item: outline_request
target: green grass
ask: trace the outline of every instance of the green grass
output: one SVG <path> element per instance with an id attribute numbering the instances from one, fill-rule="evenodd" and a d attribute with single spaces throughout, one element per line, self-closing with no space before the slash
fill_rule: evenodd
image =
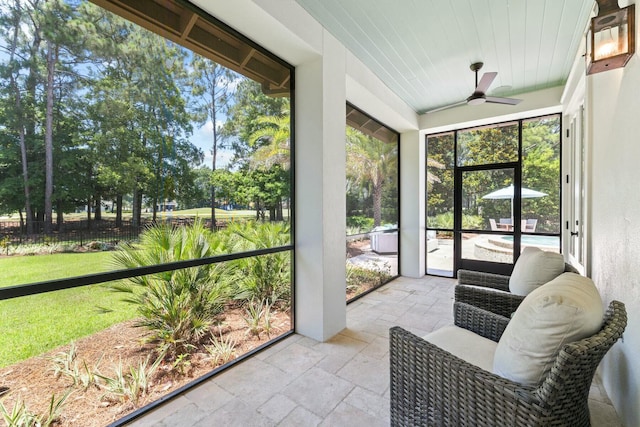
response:
<path id="1" fill-rule="evenodd" d="M 175 217 L 186 216 L 198 216 L 205 219 L 211 217 L 211 208 L 193 208 L 195 209 L 178 210 L 170 213 L 164 212 L 159 212 L 158 215 L 163 216 L 167 216 L 171 215 Z M 246 218 L 255 218 L 256 214 L 256 210 L 235 210 L 229 211 L 218 209 L 216 209 L 216 218 L 219 219 Z"/>
<path id="2" fill-rule="evenodd" d="M 107 328 L 112 325 L 136 316 L 134 307 L 119 300 L 121 296 L 110 291 L 101 284 L 0 301 L 0 368 L 30 357 L 41 354 L 56 347 Z M 111 269 L 110 259 L 112 252 L 95 252 L 0 258 L 0 287 L 37 282 L 59 278 L 77 276 L 105 271 Z M 98 306 L 111 308 L 111 313 L 100 313 Z"/>
<path id="3" fill-rule="evenodd" d="M 26 256 L 13 256 L 0 259 L 0 288 L 15 285 L 24 284 L 101 272 L 114 268 L 110 265 L 112 252 L 90 252 L 88 253 L 66 253 L 46 255 Z"/>
<path id="4" fill-rule="evenodd" d="M 211 207 L 197 208 L 173 211 L 174 212 L 157 212 L 157 216 L 161 218 L 170 216 L 175 217 L 194 216 L 198 216 L 202 218 L 210 218 L 211 212 Z M 216 209 L 216 217 L 220 219 L 243 218 L 255 218 L 256 214 L 256 210 L 234 210 L 228 211 L 220 209 Z M 81 220 L 86 220 L 86 213 L 68 213 L 64 215 L 66 221 Z M 0 221 L 18 221 L 19 219 L 16 214 L 8 216 L 0 216 Z M 103 219 L 115 219 L 115 213 L 109 212 L 102 212 Z M 131 220 L 131 212 L 126 212 L 122 215 L 124 220 Z M 143 212 L 141 216 L 148 218 L 152 217 L 152 212 Z"/>

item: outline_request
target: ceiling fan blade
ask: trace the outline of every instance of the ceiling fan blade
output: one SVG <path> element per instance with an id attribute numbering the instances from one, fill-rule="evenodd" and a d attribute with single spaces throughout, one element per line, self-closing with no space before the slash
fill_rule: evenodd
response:
<path id="1" fill-rule="evenodd" d="M 435 112 L 444 110 L 458 106 L 466 104 L 468 102 L 465 100 L 452 104 L 451 104 L 426 111 L 427 114 Z"/>
<path id="2" fill-rule="evenodd" d="M 480 81 L 475 89 L 475 92 L 485 93 L 497 75 L 497 72 L 486 72 L 488 73 L 484 73 Z"/>
<path id="3" fill-rule="evenodd" d="M 495 97 L 487 96 L 486 98 L 486 102 L 491 103 L 515 105 L 519 104 L 522 100 L 513 98 Z"/>

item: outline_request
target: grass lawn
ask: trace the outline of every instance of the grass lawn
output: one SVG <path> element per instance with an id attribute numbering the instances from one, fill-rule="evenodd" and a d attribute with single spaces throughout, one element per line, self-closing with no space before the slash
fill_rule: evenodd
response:
<path id="1" fill-rule="evenodd" d="M 134 307 L 120 301 L 121 295 L 111 292 L 101 284 L 0 301 L 0 368 L 41 353 L 104 329 L 116 323 L 135 317 Z M 77 276 L 111 270 L 110 259 L 113 252 L 92 252 L 0 258 L 0 287 L 4 287 L 66 277 Z M 99 312 L 98 306 L 111 308 L 113 312 L 104 314 Z"/>
<path id="2" fill-rule="evenodd" d="M 256 217 L 256 210 L 233 210 L 229 211 L 218 209 L 216 209 L 216 219 L 224 219 L 245 218 L 252 219 Z M 198 216 L 204 219 L 211 217 L 211 208 L 206 208 L 198 208 L 182 210 L 178 210 L 170 213 L 164 212 L 159 212 L 158 215 L 168 216 L 169 214 L 177 217 L 182 216 Z"/>
<path id="3" fill-rule="evenodd" d="M 173 211 L 171 212 L 157 212 L 159 218 L 171 216 L 175 217 L 198 216 L 204 219 L 210 218 L 211 212 L 211 207 L 206 207 L 202 208 L 197 208 Z M 216 209 L 216 217 L 220 219 L 244 218 L 248 219 L 252 219 L 256 217 L 256 210 L 233 210 L 229 211 L 221 209 Z M 86 219 L 86 213 L 66 213 L 65 220 L 69 221 Z M 0 220 L 7 221 L 18 221 L 17 215 L 10 216 L 0 216 Z M 105 219 L 115 219 L 116 215 L 112 212 L 103 212 L 101 216 Z M 131 220 L 131 212 L 123 212 L 123 220 Z M 143 212 L 141 216 L 150 218 L 153 214 L 150 212 Z"/>

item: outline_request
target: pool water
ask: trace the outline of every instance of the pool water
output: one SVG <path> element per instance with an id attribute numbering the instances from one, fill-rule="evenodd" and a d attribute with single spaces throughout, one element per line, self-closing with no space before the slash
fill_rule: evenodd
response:
<path id="1" fill-rule="evenodd" d="M 558 236 L 552 236 L 530 235 L 521 235 L 521 245 L 536 246 L 542 246 L 558 248 L 560 243 Z M 502 236 L 500 239 L 511 243 L 513 242 L 513 236 Z"/>

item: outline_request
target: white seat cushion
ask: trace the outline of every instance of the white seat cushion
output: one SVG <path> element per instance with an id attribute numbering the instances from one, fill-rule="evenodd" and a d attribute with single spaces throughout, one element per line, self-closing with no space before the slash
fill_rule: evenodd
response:
<path id="1" fill-rule="evenodd" d="M 563 273 L 562 275 L 531 292 L 523 301 L 514 314 L 497 345 L 494 358 L 493 372 L 499 375 L 519 383 L 534 386 L 540 383 L 545 377 L 555 361 L 557 355 L 564 344 L 585 338 L 598 332 L 602 325 L 604 310 L 601 298 L 597 289 L 591 279 L 572 273 Z"/>
<path id="2" fill-rule="evenodd" d="M 494 361 L 494 355 L 497 343 L 465 329 L 453 325 L 440 328 L 422 338 L 459 358 L 489 372 L 492 372 Z"/>
<path id="3" fill-rule="evenodd" d="M 564 272 L 564 260 L 562 255 L 558 253 L 543 251 L 536 247 L 525 247 L 522 251 L 515 265 L 509 280 L 509 288 L 510 292 L 516 295 L 525 296 L 538 287 L 552 280 Z"/>

